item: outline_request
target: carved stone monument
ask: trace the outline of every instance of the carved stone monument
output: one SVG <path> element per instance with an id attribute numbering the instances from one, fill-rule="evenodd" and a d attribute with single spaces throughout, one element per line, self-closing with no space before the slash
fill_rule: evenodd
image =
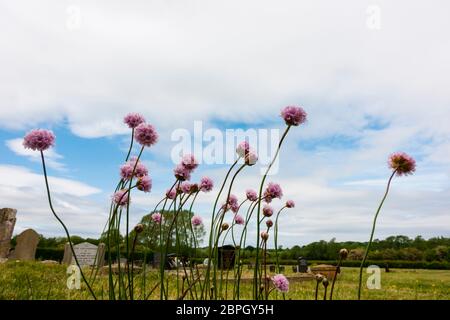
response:
<path id="1" fill-rule="evenodd" d="M 14 250 L 9 257 L 10 259 L 26 261 L 34 261 L 36 252 L 37 246 L 39 242 L 39 234 L 32 229 L 27 229 L 17 236 L 17 242 L 16 246 Z"/>
<path id="2" fill-rule="evenodd" d="M 10 250 L 10 243 L 16 221 L 16 216 L 17 210 L 9 208 L 0 209 L 0 259 L 4 259 L 8 257 Z"/>
<path id="3" fill-rule="evenodd" d="M 101 243 L 99 246 L 86 242 L 84 242 L 73 246 L 78 262 L 81 267 L 86 266 L 97 266 L 102 267 L 104 264 L 105 248 L 105 244 Z M 69 261 L 70 256 L 70 264 L 77 264 L 72 254 L 71 249 L 68 243 L 65 246 L 65 250 L 64 254 L 63 263 Z"/>

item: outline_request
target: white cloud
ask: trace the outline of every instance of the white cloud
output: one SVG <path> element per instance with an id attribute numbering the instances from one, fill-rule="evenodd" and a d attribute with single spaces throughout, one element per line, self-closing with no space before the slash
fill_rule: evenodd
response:
<path id="1" fill-rule="evenodd" d="M 40 153 L 32 150 L 24 148 L 22 143 L 24 139 L 18 138 L 16 139 L 6 140 L 5 143 L 7 147 L 17 155 L 26 157 L 32 161 L 37 162 L 41 162 L 41 158 Z M 46 164 L 48 167 L 61 171 L 67 170 L 66 169 L 65 165 L 59 160 L 63 159 L 63 156 L 59 154 L 53 149 L 49 149 L 45 152 Z"/>

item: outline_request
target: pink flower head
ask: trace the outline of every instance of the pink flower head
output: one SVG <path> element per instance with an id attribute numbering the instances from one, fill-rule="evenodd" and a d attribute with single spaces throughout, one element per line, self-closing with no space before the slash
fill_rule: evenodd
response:
<path id="1" fill-rule="evenodd" d="M 189 194 L 191 191 L 191 184 L 188 182 L 183 182 L 180 187 L 182 193 L 187 194 Z"/>
<path id="2" fill-rule="evenodd" d="M 144 123 L 140 123 L 135 129 L 134 137 L 139 144 L 149 147 L 155 144 L 158 140 L 158 135 L 155 129 L 152 125 Z"/>
<path id="3" fill-rule="evenodd" d="M 148 170 L 146 166 L 142 163 L 140 161 L 136 163 L 136 159 L 131 159 L 131 160 L 127 162 L 123 165 L 120 168 L 120 174 L 123 180 L 128 180 L 132 178 L 133 176 L 133 169 L 134 171 L 134 176 L 140 178 L 141 178 L 148 175 Z"/>
<path id="4" fill-rule="evenodd" d="M 253 151 L 251 151 L 245 155 L 245 163 L 250 166 L 255 165 L 258 160 L 258 155 Z"/>
<path id="5" fill-rule="evenodd" d="M 230 205 L 234 205 L 238 204 L 238 199 L 235 195 L 231 194 L 230 195 L 228 198 L 228 204 Z"/>
<path id="6" fill-rule="evenodd" d="M 151 191 L 152 185 L 152 181 L 150 177 L 148 176 L 143 176 L 141 179 L 140 177 L 137 183 L 137 189 L 139 190 L 147 193 Z"/>
<path id="7" fill-rule="evenodd" d="M 175 198 L 177 194 L 177 192 L 175 188 L 173 188 L 171 189 L 166 191 L 166 196 L 167 198 L 172 200 L 175 199 Z"/>
<path id="8" fill-rule="evenodd" d="M 287 200 L 286 203 L 286 207 L 289 208 L 294 208 L 295 206 L 295 202 L 292 200 Z"/>
<path id="9" fill-rule="evenodd" d="M 396 171 L 396 175 L 399 176 L 412 174 L 415 172 L 416 168 L 416 163 L 414 159 L 410 156 L 407 154 L 403 152 L 399 152 L 392 154 L 389 158 L 389 162 L 388 160 L 389 167 Z"/>
<path id="10" fill-rule="evenodd" d="M 124 117 L 124 123 L 128 125 L 129 128 L 135 128 L 142 123 L 146 122 L 145 121 L 145 118 L 141 115 L 137 113 L 130 113 Z"/>
<path id="11" fill-rule="evenodd" d="M 197 215 L 193 216 L 191 220 L 192 226 L 197 227 L 201 225 L 202 225 L 203 222 L 201 217 Z"/>
<path id="12" fill-rule="evenodd" d="M 273 275 L 272 280 L 273 284 L 278 291 L 285 293 L 289 291 L 289 282 L 285 276 L 281 274 L 278 274 L 274 276 Z"/>
<path id="13" fill-rule="evenodd" d="M 246 196 L 248 200 L 253 202 L 257 200 L 258 198 L 257 192 L 255 190 L 249 189 L 246 192 Z"/>
<path id="14" fill-rule="evenodd" d="M 151 215 L 152 222 L 153 221 L 155 223 L 160 224 L 162 220 L 162 216 L 161 213 L 157 212 L 156 212 Z"/>
<path id="15" fill-rule="evenodd" d="M 230 195 L 227 202 L 228 203 L 223 204 L 222 207 L 222 208 L 225 212 L 229 210 L 230 209 L 235 213 L 237 212 L 239 208 L 238 199 L 235 195 L 231 194 Z"/>
<path id="16" fill-rule="evenodd" d="M 124 206 L 128 204 L 129 198 L 129 194 L 127 190 L 122 189 L 114 193 L 113 198 L 114 202 L 118 205 L 120 206 Z"/>
<path id="17" fill-rule="evenodd" d="M 243 217 L 239 215 L 236 214 L 234 218 L 234 222 L 238 225 L 243 225 L 244 223 L 245 222 Z"/>
<path id="18" fill-rule="evenodd" d="M 306 121 L 307 115 L 307 114 L 303 109 L 303 108 L 295 106 L 287 106 L 281 111 L 281 115 L 282 117 L 285 121 L 286 125 L 291 126 L 298 126 Z"/>
<path id="19" fill-rule="evenodd" d="M 266 231 L 262 231 L 260 235 L 263 241 L 267 241 L 269 237 L 269 233 Z"/>
<path id="20" fill-rule="evenodd" d="M 273 208 L 271 206 L 267 205 L 266 204 L 263 208 L 263 215 L 266 217 L 271 217 L 273 214 Z"/>
<path id="21" fill-rule="evenodd" d="M 269 218 L 266 222 L 266 226 L 269 228 L 271 228 L 273 225 L 273 221 L 270 219 Z"/>
<path id="22" fill-rule="evenodd" d="M 193 154 L 187 154 L 182 157 L 181 164 L 182 166 L 191 171 L 196 169 L 198 167 L 198 163 Z"/>
<path id="23" fill-rule="evenodd" d="M 180 164 L 176 166 L 174 170 L 174 175 L 179 181 L 183 181 L 190 180 L 191 174 L 191 170 L 188 169 L 181 164 Z"/>
<path id="24" fill-rule="evenodd" d="M 203 177 L 200 182 L 200 186 L 199 187 L 200 191 L 207 192 L 211 191 L 213 188 L 213 180 L 211 178 L 207 177 Z"/>
<path id="25" fill-rule="evenodd" d="M 55 136 L 52 131 L 41 129 L 34 129 L 27 134 L 24 138 L 23 143 L 23 147 L 34 150 L 43 151 L 49 148 L 54 146 L 55 142 Z"/>
<path id="26" fill-rule="evenodd" d="M 248 142 L 249 141 L 243 141 L 237 146 L 236 151 L 236 152 L 240 157 L 244 158 L 250 151 L 250 146 Z"/>
<path id="27" fill-rule="evenodd" d="M 234 203 L 230 205 L 231 210 L 233 213 L 237 213 L 239 211 L 240 207 L 238 203 Z"/>
<path id="28" fill-rule="evenodd" d="M 264 192 L 264 198 L 266 202 L 270 203 L 273 200 L 271 199 L 277 198 L 281 199 L 281 198 L 283 195 L 282 190 L 279 184 L 274 183 L 270 182 Z"/>

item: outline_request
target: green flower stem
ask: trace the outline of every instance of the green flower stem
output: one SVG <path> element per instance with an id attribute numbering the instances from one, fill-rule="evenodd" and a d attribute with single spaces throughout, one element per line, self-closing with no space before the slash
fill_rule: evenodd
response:
<path id="1" fill-rule="evenodd" d="M 336 280 L 338 273 L 338 271 L 341 265 L 342 261 L 343 260 L 341 255 L 340 255 L 338 263 L 336 267 L 336 269 L 334 275 L 330 292 L 330 295 L 329 300 L 332 300 L 333 296 L 334 289 Z"/>
<path id="2" fill-rule="evenodd" d="M 63 222 L 56 213 L 53 207 L 50 190 L 49 186 L 48 179 L 45 162 L 43 151 L 40 151 L 43 169 L 48 199 L 49 205 L 52 212 L 55 217 L 59 222 L 62 226 L 66 234 L 72 253 L 73 256 L 78 267 L 80 271 L 80 273 L 90 293 L 95 300 L 97 300 L 97 298 L 90 285 L 86 279 L 84 274 L 81 268 L 74 250 L 72 241 L 70 237 L 70 235 L 67 228 Z"/>
<path id="3" fill-rule="evenodd" d="M 398 170 L 394 170 L 389 178 L 385 193 L 379 206 L 376 212 L 373 222 L 372 230 L 371 233 L 370 238 L 365 251 L 364 257 L 361 264 L 359 274 L 358 298 L 359 301 L 361 299 L 362 279 L 362 274 L 364 265 L 368 256 L 369 251 L 372 243 L 376 225 L 377 218 L 389 192 L 390 186 L 391 183 L 393 178 L 397 171 Z"/>
<path id="4" fill-rule="evenodd" d="M 238 162 L 240 158 L 238 158 L 229 169 L 225 177 L 219 192 L 217 196 L 213 207 L 211 221 L 211 225 L 209 239 L 209 240 L 208 263 L 205 278 L 205 283 L 202 290 L 201 299 L 207 298 L 204 296 L 208 294 L 207 290 L 209 290 L 210 282 L 210 274 L 212 254 L 213 254 L 212 249 L 214 233 L 214 229 L 215 214 L 218 202 L 221 194 L 225 186 L 227 180 L 232 170 L 236 165 Z"/>
<path id="5" fill-rule="evenodd" d="M 257 236 L 256 247 L 256 258 L 254 274 L 254 286 L 253 295 L 254 299 L 258 299 L 258 293 L 260 285 L 258 280 L 259 268 L 259 257 L 260 235 L 260 226 L 261 225 L 257 224 L 257 233 L 256 238 Z M 287 126 L 287 127 L 281 138 L 275 155 L 267 169 L 261 181 L 259 192 L 259 199 L 263 198 L 262 197 L 262 193 L 264 184 L 268 174 L 272 166 L 277 158 L 281 148 L 281 146 L 285 138 L 291 127 L 292 126 Z M 257 221 L 259 221 L 261 213 L 261 201 L 258 202 L 257 217 Z"/>
<path id="6" fill-rule="evenodd" d="M 280 273 L 279 263 L 278 244 L 278 221 L 280 213 L 287 207 L 285 206 L 283 206 L 278 212 L 276 217 L 274 229 L 274 242 L 276 261 L 276 265 L 277 273 Z"/>

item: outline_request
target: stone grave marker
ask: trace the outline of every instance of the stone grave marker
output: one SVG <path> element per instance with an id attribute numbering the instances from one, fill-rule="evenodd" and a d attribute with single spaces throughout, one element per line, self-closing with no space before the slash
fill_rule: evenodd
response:
<path id="1" fill-rule="evenodd" d="M 0 259 L 5 259 L 8 257 L 10 250 L 10 243 L 12 236 L 16 220 L 16 216 L 17 210 L 9 208 L 0 209 Z"/>
<path id="2" fill-rule="evenodd" d="M 75 254 L 77 258 L 78 262 L 81 267 L 86 266 L 97 266 L 101 267 L 104 263 L 105 249 L 105 244 L 101 243 L 99 246 L 86 242 L 84 242 L 73 246 Z M 71 255 L 71 264 L 76 264 L 76 261 L 72 254 L 70 247 L 66 243 L 65 252 L 65 257 L 68 251 L 67 255 Z"/>
<path id="3" fill-rule="evenodd" d="M 305 258 L 301 257 L 299 257 L 298 260 L 298 272 L 303 273 L 307 273 L 308 271 L 308 262 Z"/>
<path id="4" fill-rule="evenodd" d="M 15 248 L 9 258 L 12 259 L 26 261 L 34 261 L 36 252 L 37 246 L 39 242 L 39 234 L 32 229 L 27 229 L 17 236 L 17 243 Z"/>

